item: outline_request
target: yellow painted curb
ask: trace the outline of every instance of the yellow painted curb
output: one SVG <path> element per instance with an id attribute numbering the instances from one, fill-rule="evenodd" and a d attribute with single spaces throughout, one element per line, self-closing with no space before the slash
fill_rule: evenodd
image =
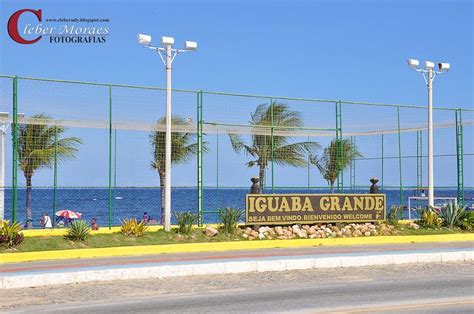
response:
<path id="1" fill-rule="evenodd" d="M 315 246 L 343 246 L 356 245 L 389 244 L 418 243 L 427 242 L 443 242 L 474 241 L 474 233 L 461 234 L 426 235 L 404 236 L 380 236 L 357 238 L 306 239 L 284 240 L 260 240 L 250 241 L 216 242 L 175 244 L 139 246 L 111 247 L 107 248 L 94 248 L 63 250 L 30 252 L 6 253 L 0 254 L 0 263 L 15 263 L 31 261 L 48 260 L 58 260 L 82 258 L 147 255 L 173 253 L 184 253 L 259 249 L 280 248 L 310 247 Z"/>

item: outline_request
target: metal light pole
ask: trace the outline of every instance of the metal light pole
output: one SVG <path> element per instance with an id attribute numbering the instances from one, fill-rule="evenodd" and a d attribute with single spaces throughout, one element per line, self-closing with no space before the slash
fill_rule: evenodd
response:
<path id="1" fill-rule="evenodd" d="M 151 45 L 151 36 L 142 34 L 138 34 L 138 43 L 146 47 L 157 51 L 166 68 L 166 125 L 165 148 L 165 194 L 164 227 L 165 231 L 171 231 L 171 151 L 171 125 L 172 121 L 171 106 L 171 77 L 172 63 L 177 55 L 178 53 L 191 51 L 195 51 L 197 48 L 197 43 L 192 41 L 185 41 L 185 49 L 176 49 L 172 48 L 175 38 L 163 36 L 161 39 L 161 45 L 164 47 L 156 47 Z M 162 53 L 166 53 L 165 58 L 164 59 Z"/>
<path id="2" fill-rule="evenodd" d="M 428 93 L 428 204 L 430 207 L 434 207 L 434 176 L 433 143 L 433 111 L 432 96 L 433 82 L 437 74 L 440 74 L 449 71 L 450 67 L 450 63 L 438 63 L 439 72 L 434 70 L 434 63 L 430 61 L 425 61 L 424 68 L 418 68 L 419 64 L 419 61 L 415 59 L 408 59 L 409 66 L 418 72 L 422 73 L 423 76 L 427 85 Z"/>

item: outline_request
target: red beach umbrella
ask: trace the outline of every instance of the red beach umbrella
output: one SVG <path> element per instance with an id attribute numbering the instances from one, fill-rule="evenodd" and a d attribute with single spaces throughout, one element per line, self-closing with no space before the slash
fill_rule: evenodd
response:
<path id="1" fill-rule="evenodd" d="M 81 213 L 70 210 L 64 209 L 65 210 L 61 210 L 57 212 L 56 211 L 56 216 L 61 217 L 72 219 L 77 219 L 81 218 L 82 214 Z"/>

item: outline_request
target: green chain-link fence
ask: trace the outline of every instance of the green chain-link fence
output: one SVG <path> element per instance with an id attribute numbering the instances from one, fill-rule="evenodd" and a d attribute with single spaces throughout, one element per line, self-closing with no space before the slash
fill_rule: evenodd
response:
<path id="1" fill-rule="evenodd" d="M 173 170 L 172 211 L 190 210 L 198 213 L 200 223 L 215 221 L 217 209 L 229 206 L 244 207 L 244 195 L 249 191 L 251 177 L 259 177 L 265 192 L 297 192 L 330 191 L 363 193 L 368 191 L 370 177 L 377 177 L 382 191 L 386 193 L 389 204 L 406 204 L 407 197 L 420 194 L 427 184 L 426 106 L 421 106 L 236 94 L 185 90 L 173 90 Z M 164 181 L 164 136 L 165 92 L 164 88 L 5 76 L 0 76 L 0 118 L 4 129 L 2 160 L 7 164 L 2 175 L 5 183 L 0 192 L 0 202 L 7 218 L 26 223 L 29 219 L 36 227 L 42 211 L 52 215 L 59 209 L 70 209 L 81 212 L 86 219 L 97 218 L 102 225 L 117 225 L 125 217 L 141 217 L 145 212 L 159 223 L 161 212 L 161 187 Z M 435 142 L 435 181 L 437 196 L 456 196 L 461 203 L 472 203 L 473 146 L 464 143 L 473 143 L 473 109 L 436 107 L 434 112 Z"/>

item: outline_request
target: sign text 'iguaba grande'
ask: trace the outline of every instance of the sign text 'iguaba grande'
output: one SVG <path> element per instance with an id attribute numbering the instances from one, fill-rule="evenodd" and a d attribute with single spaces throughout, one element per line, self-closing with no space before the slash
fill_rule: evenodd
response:
<path id="1" fill-rule="evenodd" d="M 358 222 L 381 221 L 386 219 L 386 198 L 385 194 L 247 194 L 246 199 L 246 224 L 265 224 L 269 225 L 274 224 L 314 223 L 325 222 Z"/>

